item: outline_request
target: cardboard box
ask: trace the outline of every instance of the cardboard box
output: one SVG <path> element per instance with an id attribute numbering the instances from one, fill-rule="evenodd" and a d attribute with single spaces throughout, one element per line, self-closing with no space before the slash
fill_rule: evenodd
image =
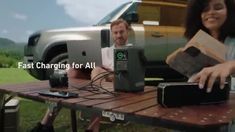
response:
<path id="1" fill-rule="evenodd" d="M 191 77 L 194 74 L 198 72 L 205 67 L 207 67 L 212 66 L 225 61 L 225 55 L 227 51 L 227 46 L 215 39 L 204 31 L 201 30 L 197 32 L 197 33 L 185 46 L 185 47 L 180 48 L 175 51 L 167 57 L 166 62 L 169 66 L 177 71 L 183 75 L 187 77 Z"/>

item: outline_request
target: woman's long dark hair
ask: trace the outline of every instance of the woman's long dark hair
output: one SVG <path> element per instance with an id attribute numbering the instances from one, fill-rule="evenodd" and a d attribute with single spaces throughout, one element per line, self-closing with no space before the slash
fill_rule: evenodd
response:
<path id="1" fill-rule="evenodd" d="M 197 32 L 200 29 L 204 30 L 205 32 L 209 33 L 208 29 L 202 25 L 201 14 L 203 11 L 203 10 L 208 4 L 210 0 L 189 0 L 188 5 L 188 9 L 186 18 L 185 29 L 185 34 L 184 34 L 187 39 L 191 39 Z M 233 0 L 224 0 L 227 8 L 227 18 L 225 22 L 222 26 L 220 30 L 220 34 L 219 39 L 220 41 L 224 41 L 227 36 L 234 37 L 235 37 L 235 5 Z"/>

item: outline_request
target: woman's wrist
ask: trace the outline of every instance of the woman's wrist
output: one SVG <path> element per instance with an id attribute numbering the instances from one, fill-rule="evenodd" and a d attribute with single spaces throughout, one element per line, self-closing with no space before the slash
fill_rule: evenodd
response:
<path id="1" fill-rule="evenodd" d="M 230 74 L 235 74 L 235 61 L 230 61 L 228 62 L 229 64 Z"/>

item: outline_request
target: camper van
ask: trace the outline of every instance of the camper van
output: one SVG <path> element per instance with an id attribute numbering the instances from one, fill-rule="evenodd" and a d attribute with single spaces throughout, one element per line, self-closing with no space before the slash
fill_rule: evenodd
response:
<path id="1" fill-rule="evenodd" d="M 132 1 L 121 5 L 108 14 L 95 25 L 88 27 L 78 27 L 58 29 L 39 31 L 32 34 L 28 39 L 28 43 L 25 47 L 24 56 L 25 63 L 34 63 L 41 62 L 46 64 L 53 63 L 68 63 L 68 57 L 67 44 L 71 41 L 77 41 L 77 46 L 83 42 L 82 40 L 86 39 L 90 44 L 97 45 L 104 47 L 110 46 L 113 42 L 112 41 L 110 29 L 110 23 L 115 20 L 121 18 L 125 20 L 130 24 L 131 30 L 129 34 L 128 42 L 144 49 L 144 53 L 147 60 L 146 65 L 146 77 L 174 78 L 178 78 L 180 75 L 169 67 L 165 62 L 166 57 L 176 49 L 186 44 L 186 40 L 183 36 L 184 30 L 184 21 L 186 13 L 186 1 L 182 0 L 146 0 L 142 1 Z M 48 78 L 51 73 L 50 69 L 30 68 L 32 69 L 27 69 L 30 74 L 36 78 L 42 80 L 48 79 Z"/>

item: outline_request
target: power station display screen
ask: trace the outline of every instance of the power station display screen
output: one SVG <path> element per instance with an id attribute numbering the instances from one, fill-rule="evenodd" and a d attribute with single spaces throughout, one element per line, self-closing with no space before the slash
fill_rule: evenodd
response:
<path id="1" fill-rule="evenodd" d="M 118 61 L 127 61 L 128 59 L 128 54 L 127 50 L 120 50 L 122 51 L 117 51 L 115 56 L 115 60 Z"/>
<path id="2" fill-rule="evenodd" d="M 127 71 L 128 69 L 127 65 L 128 63 L 128 52 L 125 48 L 125 50 L 116 50 L 115 55 L 115 65 L 116 71 Z"/>

